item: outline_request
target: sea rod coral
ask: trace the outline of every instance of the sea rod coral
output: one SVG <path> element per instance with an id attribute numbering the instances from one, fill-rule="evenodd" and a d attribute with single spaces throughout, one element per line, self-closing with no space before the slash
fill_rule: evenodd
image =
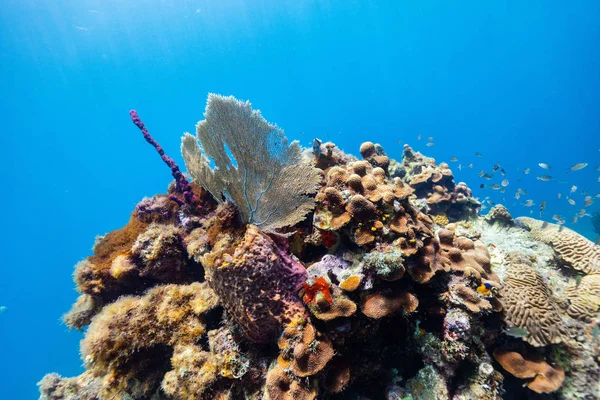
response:
<path id="1" fill-rule="evenodd" d="M 169 167 L 175 180 L 164 193 L 140 200 L 125 226 L 98 238 L 91 254 L 75 267 L 74 280 L 80 296 L 63 320 L 69 327 L 85 331 L 81 351 L 85 372 L 74 378 L 49 373 L 39 383 L 41 399 L 97 400 L 104 399 L 252 399 L 256 400 L 311 399 L 391 399 L 488 400 L 526 398 L 543 392 L 554 399 L 600 399 L 599 287 L 594 248 L 573 231 L 559 231 L 533 219 L 513 219 L 500 205 L 489 217 L 478 216 L 480 205 L 464 182 L 456 183 L 449 165 L 425 156 L 406 145 L 399 161 L 371 140 L 356 146 L 360 157 L 345 153 L 333 143 L 314 139 L 312 148 L 302 150 L 297 142 L 288 142 L 282 130 L 265 119 L 249 102 L 211 94 L 195 136 L 186 133 L 182 140 L 182 152 L 191 181 L 153 139 L 135 111 L 131 119 Z"/>

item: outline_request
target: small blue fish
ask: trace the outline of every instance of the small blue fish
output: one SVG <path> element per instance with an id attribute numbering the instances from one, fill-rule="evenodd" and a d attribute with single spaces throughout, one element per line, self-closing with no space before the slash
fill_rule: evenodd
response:
<path id="1" fill-rule="evenodd" d="M 6 312 L 7 310 L 8 312 L 8 307 L 4 306 L 0 306 L 0 314 L 2 314 Z"/>

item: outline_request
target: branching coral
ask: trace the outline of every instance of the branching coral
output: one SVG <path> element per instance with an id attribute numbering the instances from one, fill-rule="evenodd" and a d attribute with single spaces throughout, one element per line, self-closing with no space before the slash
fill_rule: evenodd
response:
<path id="1" fill-rule="evenodd" d="M 315 206 L 312 195 L 317 189 L 322 178 L 312 166 L 301 162 L 301 149 L 297 141 L 289 144 L 280 128 L 267 122 L 258 111 L 252 110 L 250 102 L 241 102 L 232 96 L 226 97 L 209 93 L 205 114 L 206 119 L 197 123 L 196 138 L 187 132 L 182 139 L 182 152 L 187 168 L 193 179 L 211 193 L 217 201 L 221 202 L 223 197 L 236 205 L 244 221 L 259 226 L 264 230 L 271 231 L 281 227 L 293 225 L 301 220 Z M 214 162 L 216 168 L 211 168 L 210 159 Z"/>

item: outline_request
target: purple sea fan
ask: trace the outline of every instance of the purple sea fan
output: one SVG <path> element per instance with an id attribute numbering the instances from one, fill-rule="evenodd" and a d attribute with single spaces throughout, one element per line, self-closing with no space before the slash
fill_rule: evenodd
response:
<path id="1" fill-rule="evenodd" d="M 295 319 L 305 317 L 305 308 L 297 293 L 306 279 L 306 269 L 272 239 L 254 225 L 248 225 L 243 240 L 235 245 L 235 249 L 217 250 L 205 256 L 203 262 L 209 284 L 217 294 L 225 308 L 241 327 L 246 338 L 252 342 L 265 343 L 278 337 L 286 324 Z"/>

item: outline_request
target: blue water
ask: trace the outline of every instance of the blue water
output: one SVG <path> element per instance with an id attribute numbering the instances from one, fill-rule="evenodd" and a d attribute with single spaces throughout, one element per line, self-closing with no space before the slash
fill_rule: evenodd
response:
<path id="1" fill-rule="evenodd" d="M 81 334 L 68 331 L 58 319 L 77 298 L 71 276 L 74 264 L 89 255 L 95 236 L 122 226 L 141 197 L 164 191 L 172 176 L 129 119 L 128 110 L 135 107 L 151 132 L 171 156 L 183 165 L 179 152 L 180 135 L 201 119 L 208 91 L 249 99 L 268 119 L 284 128 L 288 136 L 308 145 L 314 137 L 333 141 L 346 151 L 356 153 L 361 140 L 379 141 L 390 156 L 399 158 L 404 142 L 442 162 L 457 157 L 452 166 L 457 181 L 466 181 L 478 197 L 506 203 L 514 215 L 539 215 L 539 202 L 547 199 L 546 220 L 556 213 L 567 219 L 567 225 L 594 239 L 588 216 L 571 226 L 571 217 L 582 208 L 584 188 L 592 196 L 600 191 L 597 167 L 600 163 L 600 1 L 542 1 L 463 2 L 455 8 L 447 1 L 287 1 L 229 1 L 3 0 L 0 9 L 0 144 L 4 161 L 1 169 L 2 209 L 0 305 L 9 309 L 0 315 L 0 399 L 36 399 L 36 383 L 47 371 L 69 376 L 82 372 L 78 349 Z M 488 182 L 477 177 L 480 170 L 490 171 L 495 162 L 505 169 L 510 183 L 505 194 L 479 187 L 480 183 L 501 183 L 499 174 Z M 565 173 L 564 168 L 581 161 L 591 164 L 581 171 Z M 579 188 L 572 196 L 577 206 L 568 205 L 566 197 L 572 184 Z M 548 183 L 534 179 L 545 172 L 557 177 Z M 517 187 L 529 191 L 519 200 L 513 199 Z M 551 164 L 551 172 L 536 166 L 540 161 Z M 536 202 L 531 209 L 521 205 L 527 198 Z M 428 136 L 434 137 L 435 146 L 425 147 Z M 599 210 L 599 198 L 589 210 Z M 518 172 L 531 167 L 529 176 Z"/>

